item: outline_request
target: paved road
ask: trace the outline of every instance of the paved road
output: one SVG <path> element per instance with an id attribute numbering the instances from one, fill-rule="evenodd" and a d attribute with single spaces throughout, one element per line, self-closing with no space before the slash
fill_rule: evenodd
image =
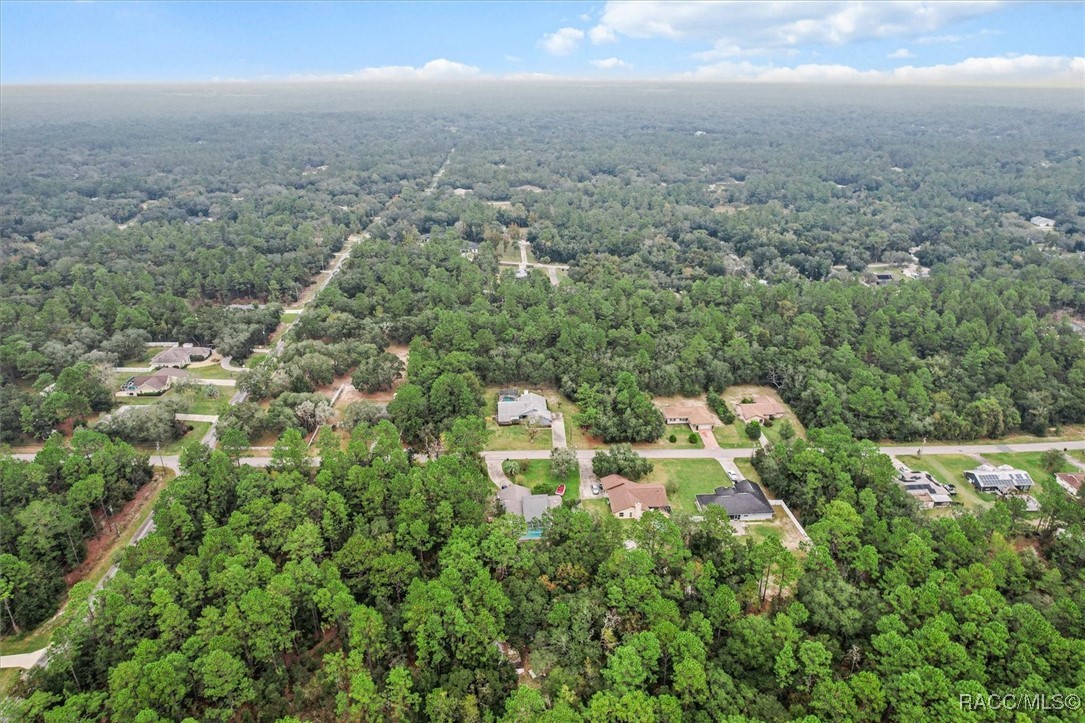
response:
<path id="1" fill-rule="evenodd" d="M 46 650 L 44 648 L 32 652 L 14 655 L 6 655 L 0 656 L 0 669 L 9 668 L 16 668 L 29 669 L 35 667 L 44 657 Z"/>
<path id="2" fill-rule="evenodd" d="M 244 367 L 232 366 L 232 357 L 227 356 L 220 359 L 220 367 L 228 371 L 235 372 L 242 372 L 249 371 Z"/>
<path id="3" fill-rule="evenodd" d="M 440 179 L 444 174 L 450 164 L 455 148 L 454 145 L 450 150 L 448 155 L 433 177 L 431 183 L 426 190 L 426 194 L 432 194 L 435 190 Z"/>
<path id="4" fill-rule="evenodd" d="M 179 421 L 200 422 L 208 422 L 213 424 L 217 422 L 219 418 L 218 415 L 192 414 L 187 414 L 179 413 L 175 415 L 175 419 Z"/>

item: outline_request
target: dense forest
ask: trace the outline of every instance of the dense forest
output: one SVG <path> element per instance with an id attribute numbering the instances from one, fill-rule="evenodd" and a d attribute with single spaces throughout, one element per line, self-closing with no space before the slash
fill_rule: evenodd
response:
<path id="1" fill-rule="evenodd" d="M 490 484 L 475 454 L 454 445 L 426 465 L 412 464 L 388 421 L 355 429 L 345 452 L 329 429 L 320 438 L 321 467 L 311 468 L 299 432 L 284 434 L 267 469 L 236 465 L 227 451 L 186 450 L 185 473 L 171 484 L 155 507 L 156 533 L 125 553 L 120 572 L 103 593 L 88 601 L 86 590 L 73 590 L 72 603 L 86 611 L 73 617 L 46 669 L 37 670 L 18 715 L 50 721 L 107 718 L 111 720 L 216 719 L 509 721 L 846 720 L 988 720 L 959 710 L 958 693 L 1024 690 L 1031 694 L 1084 693 L 1082 502 L 1060 495 L 1038 531 L 1043 557 L 1010 544 L 1029 524 L 1016 508 L 1001 501 L 982 516 L 923 518 L 896 484 L 890 460 L 840 426 L 776 448 L 757 464 L 803 511 L 813 545 L 799 560 L 775 538 L 736 538 L 718 507 L 699 521 L 651 512 L 635 523 L 598 518 L 583 510 L 556 509 L 540 542 L 517 543 L 524 521 L 496 513 Z M 504 650 L 529 657 L 538 680 L 520 685 Z"/>
<path id="2" fill-rule="evenodd" d="M 4 502 L 0 515 L 0 573 L 4 609 L 0 629 L 4 634 L 31 628 L 53 616 L 59 598 L 65 590 L 64 575 L 83 561 L 86 554 L 86 539 L 102 532 L 112 509 L 119 511 L 153 475 L 148 459 L 123 442 L 114 441 L 94 431 L 83 429 L 73 435 L 70 448 L 64 445 L 59 435 L 52 436 L 31 463 L 0 456 L 0 485 L 3 489 Z"/>
<path id="3" fill-rule="evenodd" d="M 587 392 L 611 389 L 620 371 L 634 374 L 640 387 L 656 395 L 694 394 L 744 383 L 773 384 L 807 424 L 826 427 L 842 421 L 861 438 L 892 439 L 997 437 L 1019 428 L 1043 435 L 1051 426 L 1085 420 L 1085 341 L 1068 327 L 1045 320 L 1053 310 L 1085 299 L 1072 285 L 1085 283 L 1085 268 L 1078 260 L 1053 261 L 1016 272 L 993 265 L 975 273 L 962 263 L 942 266 L 928 282 L 870 288 L 855 281 L 795 281 L 765 286 L 731 275 L 694 281 L 656 275 L 639 260 L 597 255 L 573 268 L 568 279 L 555 288 L 540 274 L 520 280 L 508 269 L 495 281 L 495 249 L 484 241 L 473 261 L 460 253 L 462 240 L 454 233 L 427 241 L 366 241 L 357 249 L 358 259 L 319 298 L 320 309 L 306 316 L 294 331 L 310 350 L 333 359 L 343 347 L 369 341 L 381 326 L 393 342 L 424 341 L 450 367 L 462 366 L 485 384 L 554 384 L 570 398 L 582 402 Z"/>
<path id="4" fill-rule="evenodd" d="M 0 195 L 0 442 L 40 449 L 32 462 L 0 457 L 4 507 L 0 520 L 0 632 L 20 632 L 52 617 L 91 536 L 153 476 L 148 458 L 102 432 L 134 438 L 177 422 L 172 396 L 86 430 L 87 420 L 116 406 L 114 367 L 147 357 L 148 341 L 207 344 L 240 363 L 283 326 L 284 310 L 348 242 L 352 252 L 272 351 L 249 362 L 237 381 L 240 402 L 219 408 L 216 449 L 187 443 L 153 510 L 154 532 L 121 553 L 118 574 L 97 592 L 88 581 L 72 586 L 45 665 L 31 671 L 0 709 L 0 718 L 19 720 L 778 721 L 999 720 L 997 711 L 962 712 L 961 693 L 1085 694 L 1085 497 L 1038 489 L 1038 513 L 1009 498 L 961 514 L 925 515 L 896 482 L 893 465 L 872 440 L 968 440 L 1057 433 L 1085 422 L 1085 339 L 1070 321 L 1085 318 L 1085 124 L 1076 95 L 1051 91 L 893 90 L 577 85 L 401 88 L 302 84 L 294 87 L 5 90 Z M 651 397 L 716 396 L 739 383 L 774 387 L 806 428 L 752 455 L 760 479 L 795 511 L 810 538 L 796 554 L 773 535 L 738 535 L 720 508 L 624 521 L 572 503 L 549 511 L 538 540 L 523 541 L 524 518 L 502 514 L 485 461 L 487 386 L 547 387 L 578 410 L 565 421 L 618 448 L 597 457 L 597 472 L 649 464 L 624 443 L 660 439 L 665 425 Z M 328 389 L 343 380 L 390 401 L 336 407 Z M 266 467 L 242 463 L 256 439 L 277 439 Z M 517 269 L 521 238 L 549 269 Z M 1035 711 L 1019 720 L 1067 720 L 1066 711 Z M 1054 219 L 1054 231 L 1029 224 L 1035 214 Z"/>

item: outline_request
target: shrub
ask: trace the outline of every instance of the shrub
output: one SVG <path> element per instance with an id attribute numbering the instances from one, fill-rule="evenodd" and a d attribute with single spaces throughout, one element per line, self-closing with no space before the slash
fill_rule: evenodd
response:
<path id="1" fill-rule="evenodd" d="M 520 463 L 516 460 L 505 460 L 502 464 L 502 469 L 506 476 L 511 478 L 521 474 L 522 470 Z"/>
<path id="2" fill-rule="evenodd" d="M 697 433 L 693 433 L 691 432 L 688 436 L 688 442 L 691 444 L 696 444 L 697 441 L 699 436 Z"/>
<path id="3" fill-rule="evenodd" d="M 761 426 L 757 420 L 753 420 L 746 425 L 745 432 L 748 438 L 755 441 L 760 438 L 762 431 Z"/>
<path id="4" fill-rule="evenodd" d="M 677 437 L 675 434 L 671 434 L 668 438 L 669 442 L 672 443 L 676 443 L 677 441 Z"/>

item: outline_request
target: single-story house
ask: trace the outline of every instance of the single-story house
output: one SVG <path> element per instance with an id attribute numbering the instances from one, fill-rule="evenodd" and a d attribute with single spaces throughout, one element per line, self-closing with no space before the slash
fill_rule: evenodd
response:
<path id="1" fill-rule="evenodd" d="M 529 420 L 542 427 L 551 427 L 553 415 L 548 408 L 546 399 L 542 396 L 532 392 L 526 391 L 518 395 L 514 389 L 501 389 L 498 396 L 497 413 L 497 424 L 502 425 L 519 424 Z"/>
<path id="2" fill-rule="evenodd" d="M 185 344 L 181 346 L 170 347 L 158 353 L 152 358 L 151 365 L 155 367 L 184 367 L 193 362 L 206 360 L 212 353 L 211 348 L 195 346 L 189 344 Z"/>
<path id="3" fill-rule="evenodd" d="M 952 504 L 952 498 L 947 489 L 935 481 L 933 477 L 927 472 L 919 472 L 908 470 L 901 473 L 898 480 L 908 494 L 917 500 L 921 506 L 927 509 L 945 506 Z"/>
<path id="4" fill-rule="evenodd" d="M 549 509 L 562 506 L 562 498 L 557 495 L 534 495 L 526 486 L 511 484 L 498 491 L 498 497 L 507 513 L 522 516 L 527 523 L 529 532 L 541 530 L 543 522 L 542 518 Z"/>
<path id="5" fill-rule="evenodd" d="M 964 477 L 978 490 L 982 492 L 1002 494 L 1007 494 L 1014 491 L 1027 491 L 1035 484 L 1028 472 L 1016 469 L 1008 465 L 1002 465 L 995 467 L 988 465 L 982 465 L 974 470 L 964 471 Z"/>
<path id="6" fill-rule="evenodd" d="M 738 416 L 745 422 L 756 420 L 762 423 L 769 420 L 773 420 L 784 416 L 786 409 L 780 402 L 770 397 L 760 395 L 755 397 L 753 403 L 741 403 L 736 406 Z"/>
<path id="7" fill-rule="evenodd" d="M 182 369 L 164 368 L 150 375 L 140 375 L 131 377 L 122 384 L 120 391 L 125 396 L 140 396 L 161 395 L 171 387 L 175 379 L 187 379 L 190 375 Z"/>
<path id="8" fill-rule="evenodd" d="M 662 408 L 662 412 L 668 425 L 675 424 L 687 424 L 692 431 L 711 430 L 718 422 L 714 415 L 704 408 L 696 406 L 678 405 L 670 405 Z"/>
<path id="9" fill-rule="evenodd" d="M 1076 496 L 1083 485 L 1085 485 L 1085 473 L 1056 473 L 1055 476 L 1057 483 L 1070 494 Z"/>
<path id="10" fill-rule="evenodd" d="M 739 481 L 732 487 L 718 487 L 713 494 L 706 494 L 696 495 L 696 506 L 701 510 L 710 505 L 717 505 L 725 508 L 731 520 L 772 520 L 774 510 L 759 484 L 744 479 Z"/>
<path id="11" fill-rule="evenodd" d="M 664 485 L 655 483 L 638 484 L 620 475 L 612 474 L 600 479 L 604 491 L 607 496 L 612 513 L 618 518 L 629 519 L 639 519 L 645 511 L 654 510 L 669 514 L 671 509 Z"/>
<path id="12" fill-rule="evenodd" d="M 1030 219 L 1030 221 L 1033 225 L 1043 229 L 1054 229 L 1055 221 L 1049 218 L 1041 216 L 1035 216 Z"/>
<path id="13" fill-rule="evenodd" d="M 893 283 L 895 279 L 891 274 L 885 273 L 878 273 L 875 275 L 876 283 L 879 285 L 884 285 Z"/>

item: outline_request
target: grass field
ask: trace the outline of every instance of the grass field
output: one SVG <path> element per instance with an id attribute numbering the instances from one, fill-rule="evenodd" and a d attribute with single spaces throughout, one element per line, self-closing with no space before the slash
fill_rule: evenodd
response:
<path id="1" fill-rule="evenodd" d="M 198 367 L 187 367 L 186 370 L 192 376 L 204 379 L 232 379 L 236 378 L 236 374 L 223 368 L 219 363 L 211 365 Z"/>
<path id="2" fill-rule="evenodd" d="M 8 697 L 15 686 L 19 681 L 23 669 L 13 668 L 0 669 L 0 700 Z"/>
<path id="3" fill-rule="evenodd" d="M 954 484 L 958 493 L 954 499 L 968 509 L 989 507 L 997 497 L 995 495 L 978 492 L 963 476 L 964 471 L 974 469 L 980 464 L 975 458 L 965 455 L 929 455 L 924 457 L 908 456 L 899 456 L 899 460 L 913 470 L 930 472 L 941 484 Z"/>
<path id="4" fill-rule="evenodd" d="M 668 489 L 677 488 L 675 493 L 667 492 L 673 510 L 689 514 L 696 514 L 695 495 L 711 493 L 719 486 L 730 486 L 732 483 L 718 462 L 713 459 L 660 459 L 652 460 L 654 467 L 653 472 L 639 482 L 654 482 L 664 484 Z"/>
<path id="5" fill-rule="evenodd" d="M 551 449 L 552 435 L 550 428 L 537 428 L 535 439 L 531 440 L 527 428 L 520 425 L 501 426 L 496 424 L 491 417 L 486 419 L 486 426 L 490 436 L 486 446 L 487 450 L 499 451 L 521 449 Z"/>
<path id="6" fill-rule="evenodd" d="M 780 432 L 782 425 L 785 420 L 790 422 L 795 432 L 797 437 L 806 438 L 806 433 L 805 428 L 789 408 L 784 418 L 780 419 L 774 420 L 771 426 L 762 425 L 762 429 L 764 434 L 771 444 L 776 444 L 781 441 Z"/>
<path id="7" fill-rule="evenodd" d="M 184 404 L 183 413 L 192 414 L 219 415 L 227 405 L 230 394 L 228 389 L 215 387 L 202 387 L 188 392 L 177 398 Z M 218 398 L 212 398 L 207 395 L 207 389 L 218 389 L 220 393 Z"/>
<path id="8" fill-rule="evenodd" d="M 692 432 L 687 425 L 668 425 L 665 429 L 663 436 L 654 442 L 642 443 L 637 443 L 632 446 L 636 449 L 700 449 L 705 446 L 699 434 Z M 672 434 L 676 436 L 676 441 L 672 443 L 668 439 Z M 692 433 L 695 440 L 692 444 L 689 440 Z"/>
<path id="9" fill-rule="evenodd" d="M 581 507 L 599 519 L 611 516 L 611 514 L 608 502 L 602 498 L 594 498 L 592 499 L 584 499 L 579 502 Z"/>
<path id="10" fill-rule="evenodd" d="M 1053 472 L 1047 471 L 1043 466 L 1043 452 L 1029 452 L 1027 453 L 1008 453 L 988 454 L 982 455 L 991 463 L 997 465 L 1009 465 L 1018 469 L 1028 472 L 1035 482 L 1046 490 L 1056 485 Z M 1068 462 L 1063 462 L 1054 472 L 1072 472 L 1078 470 Z"/>
<path id="11" fill-rule="evenodd" d="M 200 441 L 210 428 L 211 424 L 207 422 L 185 422 L 191 429 L 188 433 L 176 440 L 170 442 L 161 446 L 160 452 L 157 453 L 153 445 L 141 445 L 137 448 L 152 455 L 151 461 L 152 465 L 156 463 L 155 458 L 159 453 L 164 456 L 169 456 L 178 455 L 184 445 L 191 441 Z"/>
<path id="12" fill-rule="evenodd" d="M 1076 459 L 1080 462 L 1085 463 L 1085 451 L 1079 450 L 1069 452 L 1069 455 Z"/>
<path id="13" fill-rule="evenodd" d="M 714 427 L 713 434 L 720 446 L 724 448 L 754 448 L 757 444 L 754 440 L 750 440 L 745 433 L 745 425 L 740 421 L 736 419 L 732 424 Z"/>
<path id="14" fill-rule="evenodd" d="M 948 446 L 979 444 L 1013 444 L 1036 443 L 1063 441 L 1080 441 L 1085 439 L 1085 425 L 1065 425 L 1058 429 L 1057 433 L 1053 429 L 1051 434 L 1042 437 L 1021 433 L 1012 434 L 996 439 L 985 438 L 969 440 L 946 440 L 926 439 L 925 444 L 930 446 L 937 445 L 950 445 Z M 912 444 L 919 445 L 925 441 L 918 439 L 910 440 L 882 440 L 880 444 L 896 444 L 903 445 Z"/>
<path id="15" fill-rule="evenodd" d="M 751 459 L 735 459 L 735 463 L 746 479 L 760 483 L 761 479 L 757 471 L 752 464 Z"/>
<path id="16" fill-rule="evenodd" d="M 568 487 L 563 497 L 564 505 L 571 506 L 579 500 L 579 490 L 580 478 L 578 466 L 574 466 L 570 473 L 564 478 L 559 478 L 552 474 L 549 460 L 525 460 L 520 462 L 522 470 L 521 474 L 516 476 L 513 482 L 527 487 L 537 494 L 552 494 L 558 485 L 564 484 Z"/>
<path id="17" fill-rule="evenodd" d="M 267 357 L 269 355 L 265 353 L 254 353 L 245 360 L 244 365 L 247 368 L 252 368 L 261 360 Z M 234 364 L 237 365 L 236 361 Z"/>

